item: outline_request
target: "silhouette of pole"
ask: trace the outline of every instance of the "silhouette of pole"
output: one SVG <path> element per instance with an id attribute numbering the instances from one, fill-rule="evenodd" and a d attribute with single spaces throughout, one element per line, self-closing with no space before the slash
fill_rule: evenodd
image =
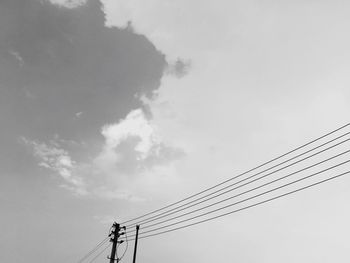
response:
<path id="1" fill-rule="evenodd" d="M 136 234 L 135 241 L 134 250 L 133 259 L 133 263 L 136 263 L 136 255 L 137 249 L 138 239 L 138 235 L 140 226 L 138 225 L 136 225 Z"/>
<path id="2" fill-rule="evenodd" d="M 117 246 L 119 233 L 120 229 L 120 225 L 118 223 L 114 222 L 113 225 L 114 230 L 112 232 L 113 236 L 110 240 L 112 243 L 113 241 L 112 247 L 110 259 L 110 263 L 115 263 L 115 258 Z"/>

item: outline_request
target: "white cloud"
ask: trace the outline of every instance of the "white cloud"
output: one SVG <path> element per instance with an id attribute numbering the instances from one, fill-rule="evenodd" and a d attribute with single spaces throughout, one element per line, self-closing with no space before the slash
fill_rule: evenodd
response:
<path id="1" fill-rule="evenodd" d="M 20 140 L 32 148 L 34 156 L 38 159 L 38 165 L 55 173 L 61 176 L 65 183 L 60 186 L 80 195 L 109 200 L 113 200 L 117 199 L 132 202 L 140 202 L 145 201 L 145 196 L 154 196 L 158 192 L 162 192 L 162 189 L 157 189 L 160 183 L 174 182 L 170 174 L 164 174 L 161 167 L 167 167 L 167 171 L 169 170 L 168 165 L 175 160 L 181 158 L 183 153 L 177 149 L 166 145 L 157 134 L 156 130 L 146 117 L 141 108 L 133 111 L 124 119 L 115 124 L 110 124 L 105 126 L 100 130 L 105 139 L 100 151 L 89 161 L 85 160 L 78 162 L 74 161 L 68 151 L 64 149 L 63 145 L 69 145 L 80 146 L 74 143 L 62 139 L 57 135 L 47 143 L 34 141 L 24 138 Z"/>
<path id="2" fill-rule="evenodd" d="M 138 109 L 132 111 L 127 115 L 125 119 L 116 124 L 106 125 L 102 130 L 102 134 L 106 139 L 106 146 L 107 150 L 114 149 L 123 141 L 131 137 L 136 137 L 140 140 L 135 147 L 135 151 L 140 152 L 140 159 L 145 159 L 154 145 L 159 143 L 159 140 L 156 135 L 154 128 L 147 120 L 142 110 Z"/>
<path id="3" fill-rule="evenodd" d="M 72 159 L 68 152 L 63 149 L 56 143 L 45 144 L 45 143 L 35 141 L 22 137 L 21 140 L 24 144 L 32 148 L 34 156 L 39 160 L 38 165 L 51 171 L 61 176 L 66 183 L 61 186 L 73 191 L 75 194 L 82 195 L 86 195 L 87 193 L 85 184 L 82 178 L 75 173 L 78 164 L 74 161 Z"/>
<path id="4" fill-rule="evenodd" d="M 132 111 L 127 115 L 125 119 L 116 124 L 108 125 L 104 126 L 102 130 L 102 134 L 106 140 L 105 151 L 109 154 L 113 151 L 124 141 L 131 137 L 135 137 L 139 139 L 139 141 L 135 147 L 135 151 L 140 154 L 140 159 L 145 159 L 149 155 L 152 148 L 156 145 L 160 143 L 160 141 L 156 134 L 155 129 L 147 120 L 142 110 L 138 109 Z"/>
<path id="5" fill-rule="evenodd" d="M 93 165 L 93 169 L 96 175 L 104 177 L 114 187 L 108 189 L 102 188 L 95 192 L 102 197 L 123 199 L 135 202 L 145 200 L 144 196 L 156 195 L 157 192 L 163 192 L 161 188 L 157 189 L 165 179 L 168 183 L 174 181 L 171 175 L 163 172 L 161 168 L 170 166 L 176 160 L 182 157 L 184 153 L 180 149 L 172 147 L 162 140 L 156 129 L 140 108 L 129 113 L 125 118 L 114 124 L 105 125 L 101 132 L 105 139 L 105 142 L 99 154 L 94 158 Z"/>
<path id="6" fill-rule="evenodd" d="M 24 65 L 24 61 L 22 57 L 19 52 L 12 50 L 10 50 L 9 53 L 14 56 L 14 58 L 18 61 L 20 66 L 23 66 Z"/>
<path id="7" fill-rule="evenodd" d="M 46 0 L 48 1 L 55 5 L 71 9 L 79 7 L 85 4 L 89 0 Z"/>
<path id="8" fill-rule="evenodd" d="M 80 118 L 83 114 L 83 112 L 78 112 L 75 114 L 76 118 Z"/>

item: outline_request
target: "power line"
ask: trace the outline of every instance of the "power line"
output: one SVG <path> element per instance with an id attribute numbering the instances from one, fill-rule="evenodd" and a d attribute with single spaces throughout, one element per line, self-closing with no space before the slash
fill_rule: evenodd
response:
<path id="1" fill-rule="evenodd" d="M 78 259 L 78 263 L 81 263 L 82 262 L 89 257 L 104 244 L 108 241 L 109 237 L 107 237 L 100 242 L 91 250 L 86 254 L 79 260 Z"/>
<path id="2" fill-rule="evenodd" d="M 90 261 L 88 262 L 90 263 L 94 262 L 105 250 L 111 246 L 111 244 L 110 244 L 107 246 L 99 253 Z"/>
<path id="3" fill-rule="evenodd" d="M 201 201 L 190 205 L 189 204 L 222 191 L 243 182 L 253 178 L 267 171 L 295 158 L 294 157 L 286 161 L 271 167 L 267 169 L 252 175 L 239 181 L 222 188 L 192 201 L 176 207 L 172 209 L 157 215 L 141 221 L 137 222 L 137 224 L 142 224 L 140 223 L 146 224 L 150 222 L 155 221 L 168 216 L 179 212 L 192 207 L 210 200 L 240 188 L 246 185 L 257 181 L 292 166 L 296 164 L 311 158 L 342 144 L 350 140 L 350 138 L 342 141 L 336 144 L 315 153 L 297 161 L 259 177 L 251 181 L 228 190 L 224 192 Z M 348 152 L 349 151 L 345 151 L 345 152 L 327 159 L 316 164 L 310 166 L 310 168 L 335 158 Z M 315 149 L 319 148 L 319 146 L 308 151 L 298 155 L 295 157 L 299 157 Z M 335 138 L 337 139 L 343 137 L 344 135 Z M 308 168 L 303 168 L 305 169 L 299 170 L 299 172 L 304 170 Z M 327 144 L 332 141 L 328 141 Z M 326 144 L 321 145 L 323 146 Z"/>
<path id="4" fill-rule="evenodd" d="M 91 255 L 100 247 L 108 241 L 110 235 L 109 235 L 105 238 L 100 242 L 91 250 L 81 258 L 78 262 L 79 263 L 83 262 L 86 258 L 90 257 L 90 255 Z M 110 233 L 108 234 L 110 234 L 112 227 L 110 227 L 108 232 Z"/>
<path id="5" fill-rule="evenodd" d="M 209 205 L 199 208 L 172 218 L 146 226 L 143 226 L 143 229 L 152 227 L 159 224 L 165 223 L 172 220 L 177 219 L 190 214 L 200 211 L 205 209 L 219 204 L 232 199 L 261 188 L 281 180 L 289 177 L 298 173 L 314 167 L 320 164 L 340 156 L 346 153 L 350 152 L 350 150 L 349 150 L 342 153 L 322 161 L 316 164 L 307 167 L 297 171 L 276 179 L 272 181 L 248 190 L 238 194 L 219 201 Z M 313 175 L 315 175 L 325 172 L 338 167 L 347 163 L 350 162 L 350 160 L 343 162 L 333 166 L 325 169 Z M 309 178 L 311 176 L 309 176 L 305 178 Z"/>
<path id="6" fill-rule="evenodd" d="M 140 237 L 138 239 L 142 239 L 160 235 L 163 234 L 175 231 L 193 226 L 210 221 L 232 214 L 258 206 L 272 201 L 292 194 L 302 191 L 307 189 L 324 183 L 335 179 L 350 173 L 350 171 L 347 171 L 342 173 L 317 182 L 297 189 L 268 199 L 266 200 L 261 201 L 251 205 L 241 208 L 222 214 L 206 219 L 199 221 L 186 225 L 170 229 L 160 232 Z M 135 239 L 130 240 L 131 241 Z"/>
<path id="7" fill-rule="evenodd" d="M 154 229 L 146 231 L 141 233 L 141 235 L 147 233 L 152 232 L 168 227 L 182 223 L 201 217 L 205 216 L 212 213 L 220 211 L 227 208 L 256 198 L 267 194 L 280 189 L 294 184 L 304 180 L 308 179 L 317 175 L 325 172 L 350 162 L 350 160 L 346 161 L 331 167 L 301 178 L 283 185 L 253 196 L 234 203 L 232 204 L 227 205 L 223 207 L 218 208 L 193 217 L 186 219 L 164 226 Z"/>
<path id="8" fill-rule="evenodd" d="M 340 166 L 340 165 L 344 165 L 344 164 L 349 162 L 350 160 L 349 160 L 347 161 L 346 161 L 331 167 L 304 177 L 286 184 L 277 187 L 262 193 L 253 196 L 240 201 L 235 203 L 224 206 L 196 216 L 176 222 L 171 224 L 154 229 L 143 232 L 143 234 L 150 232 L 153 232 L 157 230 L 182 223 L 201 217 L 211 214 L 235 205 L 245 202 L 258 197 L 272 192 L 299 182 L 315 176 Z M 160 224 L 162 223 L 157 223 Z M 145 228 L 147 227 L 142 227 Z"/>
<path id="9" fill-rule="evenodd" d="M 183 202 L 192 198 L 208 191 L 216 188 L 226 183 L 258 169 L 264 166 L 282 158 L 294 152 L 307 146 L 328 136 L 337 132 L 338 131 L 343 129 L 350 125 L 350 123 L 348 123 L 332 131 L 313 140 L 289 151 L 288 152 L 270 160 L 251 169 L 238 175 L 221 182 L 211 187 L 205 189 L 201 191 L 182 199 L 178 201 L 165 206 L 140 216 L 128 220 L 121 223 L 122 224 L 128 223 L 139 219 L 163 210 L 170 207 Z"/>

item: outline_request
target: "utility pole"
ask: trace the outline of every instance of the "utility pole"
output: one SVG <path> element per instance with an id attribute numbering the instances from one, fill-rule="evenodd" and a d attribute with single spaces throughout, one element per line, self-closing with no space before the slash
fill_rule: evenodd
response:
<path id="1" fill-rule="evenodd" d="M 117 246 L 119 234 L 120 229 L 120 225 L 118 223 L 114 222 L 112 228 L 114 229 L 111 232 L 112 239 L 111 237 L 110 242 L 114 242 L 112 243 L 112 247 L 110 259 L 110 263 L 115 263 L 115 258 Z"/>
<path id="2" fill-rule="evenodd" d="M 138 225 L 136 225 L 136 234 L 135 241 L 134 250 L 133 259 L 133 263 L 136 263 L 136 255 L 137 249 L 138 239 L 138 235 L 140 226 Z"/>

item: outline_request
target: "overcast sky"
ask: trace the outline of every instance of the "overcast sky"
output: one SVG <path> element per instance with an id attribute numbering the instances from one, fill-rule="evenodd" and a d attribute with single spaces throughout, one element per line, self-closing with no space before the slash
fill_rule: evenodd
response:
<path id="1" fill-rule="evenodd" d="M 1 209 L 0 262 L 75 262 L 106 236 L 113 221 L 119 222 L 152 210 L 228 178 L 313 139 L 348 122 L 350 109 L 350 19 L 348 12 L 350 5 L 347 1 L 286 1 L 220 0 L 216 1 L 180 0 L 0 0 L 0 201 Z M 231 262 L 252 263 L 349 262 L 350 180 L 349 176 L 303 193 L 189 229 L 142 240 L 139 246 L 138 261 L 146 263 L 177 262 Z M 108 249 L 96 262 L 107 262 Z M 132 245 L 124 261 L 130 262 Z"/>

